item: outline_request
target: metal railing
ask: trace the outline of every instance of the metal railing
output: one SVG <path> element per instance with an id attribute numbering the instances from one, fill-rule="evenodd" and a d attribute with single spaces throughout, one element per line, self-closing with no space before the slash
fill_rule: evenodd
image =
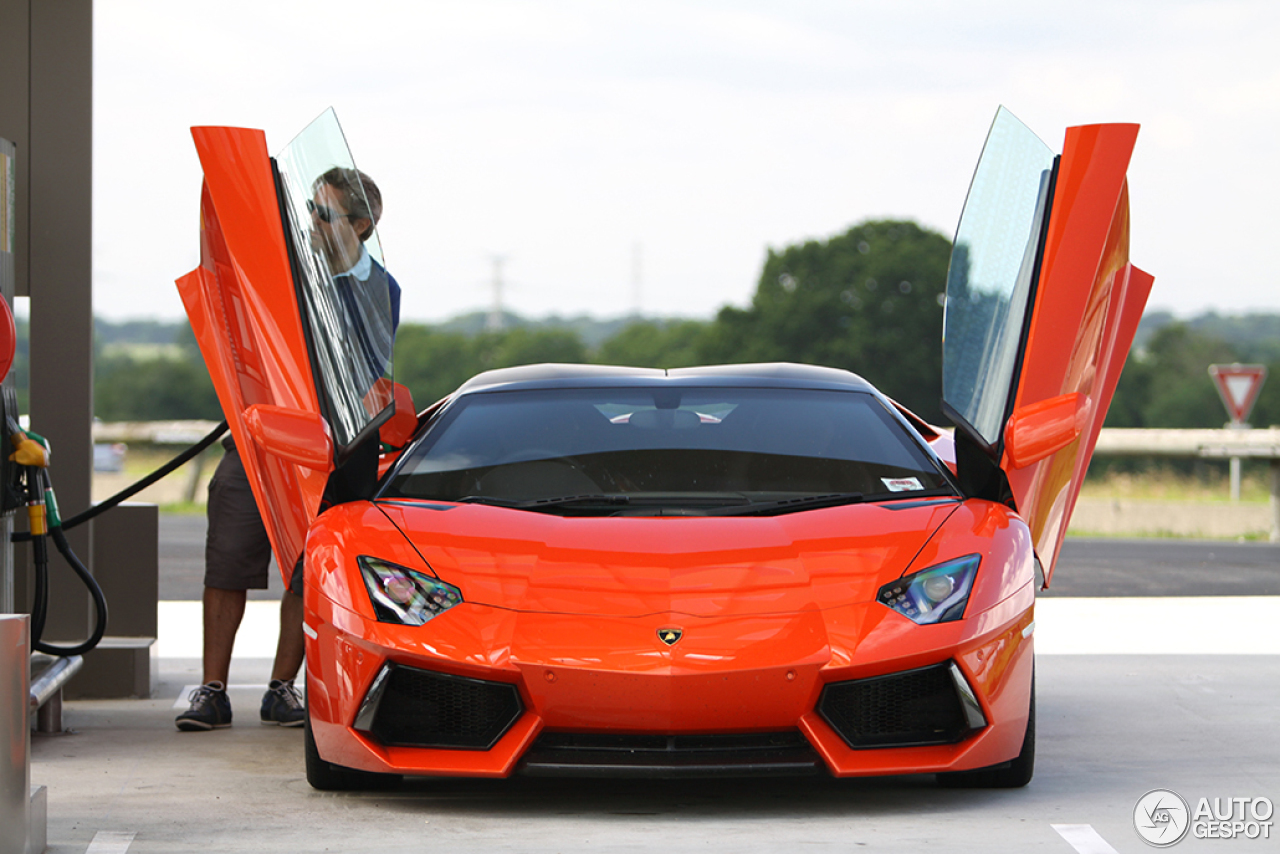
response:
<path id="1" fill-rule="evenodd" d="M 1234 499 L 1239 498 L 1239 459 L 1269 459 L 1271 520 L 1269 540 L 1280 543 L 1280 427 L 1262 429 L 1180 429 L 1108 428 L 1101 431 L 1094 456 L 1158 456 L 1231 460 L 1231 492 Z"/>

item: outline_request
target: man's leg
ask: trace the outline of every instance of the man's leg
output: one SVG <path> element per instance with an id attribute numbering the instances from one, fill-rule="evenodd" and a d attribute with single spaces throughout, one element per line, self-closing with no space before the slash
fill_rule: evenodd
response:
<path id="1" fill-rule="evenodd" d="M 293 682 L 298 673 L 304 657 L 303 610 L 303 597 L 287 589 L 281 598 L 280 628 L 271 681 L 263 700 L 260 716 L 263 723 L 292 727 L 299 727 L 305 724 L 306 714 L 302 699 Z"/>
<path id="2" fill-rule="evenodd" d="M 203 685 L 191 693 L 191 707 L 177 716 L 176 725 L 182 730 L 205 730 L 231 725 L 232 713 L 226 687 L 235 638 L 244 614 L 248 588 L 266 588 L 270 546 L 255 505 L 250 485 L 238 455 L 233 448 L 229 448 L 217 467 L 209 487 L 203 603 Z"/>
<path id="3" fill-rule="evenodd" d="M 247 594 L 245 590 L 225 589 L 205 586 L 203 596 L 203 685 L 191 692 L 189 708 L 177 716 L 175 722 L 179 729 L 187 731 L 198 731 L 229 726 L 233 717 L 226 689 L 235 637 L 244 613 Z"/>
<path id="4" fill-rule="evenodd" d="M 280 629 L 271 680 L 290 681 L 297 676 L 304 658 L 303 611 L 303 598 L 286 589 L 282 596 L 280 615 Z"/>
<path id="5" fill-rule="evenodd" d="M 210 587 L 205 587 L 203 598 L 203 683 L 217 682 L 227 684 L 229 677 L 229 668 L 236 635 L 245 611 L 247 595 L 246 590 L 228 590 Z"/>

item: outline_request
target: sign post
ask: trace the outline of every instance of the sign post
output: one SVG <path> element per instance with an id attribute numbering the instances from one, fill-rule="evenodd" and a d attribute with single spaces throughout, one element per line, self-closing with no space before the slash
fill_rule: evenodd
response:
<path id="1" fill-rule="evenodd" d="M 1250 429 L 1247 419 L 1256 401 L 1267 374 L 1266 365 L 1234 363 L 1230 365 L 1210 365 L 1208 370 L 1231 419 L 1226 428 L 1231 429 Z M 1235 502 L 1240 500 L 1240 458 L 1234 455 L 1230 460 L 1230 480 L 1231 500 Z"/>

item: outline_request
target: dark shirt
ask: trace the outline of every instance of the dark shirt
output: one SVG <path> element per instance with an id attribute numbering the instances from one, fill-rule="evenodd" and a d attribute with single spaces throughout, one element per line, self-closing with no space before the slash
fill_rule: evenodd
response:
<path id="1" fill-rule="evenodd" d="M 333 282 L 347 314 L 350 338 L 348 343 L 354 347 L 369 378 L 364 388 L 369 388 L 385 371 L 390 362 L 395 334 L 399 325 L 401 289 L 392 275 L 376 261 L 372 261 L 368 279 L 360 280 L 350 273 L 334 276 Z"/>

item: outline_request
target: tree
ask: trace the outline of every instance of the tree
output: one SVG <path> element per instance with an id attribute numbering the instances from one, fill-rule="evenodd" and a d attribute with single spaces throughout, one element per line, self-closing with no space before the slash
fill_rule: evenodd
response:
<path id="1" fill-rule="evenodd" d="M 1172 323 L 1162 327 L 1152 335 L 1144 351 L 1131 354 L 1123 371 L 1105 426 L 1168 428 L 1220 428 L 1227 419 L 1213 382 L 1207 371 L 1209 364 L 1236 362 L 1236 355 L 1230 345 L 1215 337 L 1198 332 L 1183 323 Z"/>
<path id="2" fill-rule="evenodd" d="M 448 332 L 424 325 L 403 323 L 397 332 L 394 371 L 396 381 L 406 386 L 420 408 L 450 393 L 473 375 L 486 370 L 540 362 L 564 362 L 579 363 L 587 361 L 586 349 L 575 333 L 561 329 L 531 329 L 520 327 L 509 330 L 469 335 L 459 332 Z"/>
<path id="3" fill-rule="evenodd" d="M 701 321 L 687 320 L 667 323 L 640 321 L 630 324 L 602 344 L 592 360 L 597 363 L 602 364 L 663 368 L 686 367 L 701 364 L 703 360 L 701 355 L 709 324 Z"/>
<path id="4" fill-rule="evenodd" d="M 202 362 L 197 359 L 158 358 L 138 359 L 127 356 L 107 356 L 98 358 L 95 367 L 95 415 L 105 421 L 135 421 L 196 419 L 219 420 L 223 417 L 211 380 Z"/>
<path id="5" fill-rule="evenodd" d="M 735 363 L 784 360 L 851 369 L 927 419 L 940 421 L 942 305 L 951 246 L 948 238 L 908 221 L 866 221 L 827 241 L 811 241 L 769 253 L 750 309 L 722 308 L 700 349 L 703 360 Z"/>

